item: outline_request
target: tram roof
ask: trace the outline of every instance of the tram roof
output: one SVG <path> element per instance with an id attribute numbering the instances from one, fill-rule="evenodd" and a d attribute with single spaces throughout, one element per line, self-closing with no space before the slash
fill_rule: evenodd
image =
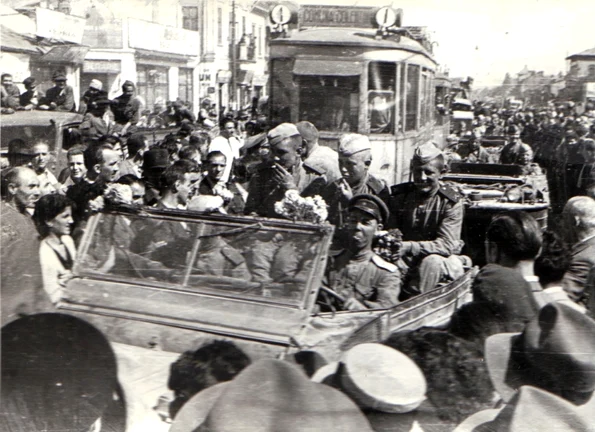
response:
<path id="1" fill-rule="evenodd" d="M 424 55 L 435 63 L 433 56 L 418 42 L 406 36 L 402 36 L 398 42 L 389 37 L 382 39 L 375 39 L 376 31 L 368 29 L 349 28 L 315 27 L 289 33 L 288 37 L 283 37 L 271 40 L 269 45 L 297 45 L 358 46 L 379 49 L 396 49 L 408 51 Z"/>

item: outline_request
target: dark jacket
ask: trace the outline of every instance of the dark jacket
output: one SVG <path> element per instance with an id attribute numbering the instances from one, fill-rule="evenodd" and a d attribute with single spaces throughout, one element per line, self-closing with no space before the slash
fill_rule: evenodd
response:
<path id="1" fill-rule="evenodd" d="M 60 111 L 75 112 L 76 110 L 73 88 L 71 86 L 67 86 L 63 89 L 57 87 L 53 87 L 47 90 L 45 97 L 42 104 L 48 105 L 53 102 L 57 105 L 56 111 Z"/>

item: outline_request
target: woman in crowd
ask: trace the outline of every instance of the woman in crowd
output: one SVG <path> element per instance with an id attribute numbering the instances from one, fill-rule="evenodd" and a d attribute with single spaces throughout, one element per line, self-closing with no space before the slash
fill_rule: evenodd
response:
<path id="1" fill-rule="evenodd" d="M 57 303 L 62 295 L 62 289 L 72 277 L 72 269 L 76 254 L 76 249 L 72 237 L 70 236 L 73 222 L 72 213 L 73 202 L 68 198 L 59 194 L 49 194 L 40 198 L 35 205 L 34 219 L 42 240 L 40 246 L 40 261 L 44 288 L 53 303 Z"/>

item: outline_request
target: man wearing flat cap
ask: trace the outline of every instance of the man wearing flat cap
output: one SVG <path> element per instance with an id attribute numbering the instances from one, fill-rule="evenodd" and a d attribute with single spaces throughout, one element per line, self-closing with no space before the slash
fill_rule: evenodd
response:
<path id="1" fill-rule="evenodd" d="M 387 207 L 381 199 L 376 196 L 368 194 L 355 195 L 349 202 L 346 225 L 348 247 L 330 257 L 325 279 L 323 283 L 328 289 L 323 289 L 322 296 L 327 297 L 323 302 L 327 301 L 345 310 L 358 310 L 388 308 L 398 304 L 401 284 L 400 273 L 395 265 L 385 261 L 373 252 L 372 243 L 376 232 L 382 229 L 389 217 L 389 212 Z"/>
<path id="2" fill-rule="evenodd" d="M 250 181 L 244 214 L 250 214 L 255 213 L 261 216 L 273 218 L 281 217 L 275 212 L 274 206 L 276 202 L 283 199 L 287 190 L 296 190 L 303 196 L 313 196 L 319 194 L 326 184 L 326 178 L 322 173 L 302 162 L 301 157 L 302 139 L 296 126 L 290 123 L 283 123 L 268 132 L 267 137 L 271 151 L 271 158 L 260 164 L 255 175 Z"/>
<path id="3" fill-rule="evenodd" d="M 342 136 L 339 141 L 339 165 L 341 178 L 329 184 L 325 189 L 322 196 L 328 206 L 328 221 L 336 226 L 335 237 L 335 242 L 340 239 L 347 206 L 352 197 L 359 194 L 369 194 L 377 196 L 385 202 L 389 203 L 390 192 L 386 184 L 369 173 L 369 169 L 372 159 L 370 142 L 366 136 L 358 134 L 349 133 Z"/>
<path id="4" fill-rule="evenodd" d="M 76 110 L 73 88 L 67 84 L 67 78 L 64 72 L 58 71 L 53 74 L 53 79 L 55 86 L 47 90 L 43 103 L 40 105 L 40 109 L 71 112 L 75 112 Z"/>
<path id="5" fill-rule="evenodd" d="M 444 277 L 454 278 L 451 255 L 460 253 L 461 245 L 461 233 L 464 210 L 463 204 L 458 195 L 452 188 L 440 182 L 440 177 L 445 170 L 445 162 L 443 154 L 433 143 L 429 142 L 416 149 L 412 164 L 413 182 L 392 186 L 390 203 L 391 219 L 387 227 L 400 229 L 403 234 L 403 244 L 400 252 L 403 260 L 410 269 L 407 273 L 408 289 L 403 295 L 403 299 L 432 290 Z"/>
<path id="6" fill-rule="evenodd" d="M 20 96 L 20 105 L 26 110 L 30 110 L 36 108 L 39 104 L 41 97 L 37 89 L 36 79 L 33 77 L 28 77 L 22 82 L 26 90 Z"/>

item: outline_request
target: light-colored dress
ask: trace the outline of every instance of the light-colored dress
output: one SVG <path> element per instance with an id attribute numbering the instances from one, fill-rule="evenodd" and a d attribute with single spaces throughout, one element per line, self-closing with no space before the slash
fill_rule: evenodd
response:
<path id="1" fill-rule="evenodd" d="M 61 278 L 66 272 L 71 271 L 74 262 L 76 258 L 76 248 L 72 237 L 63 235 L 60 239 L 65 248 L 67 256 L 62 256 L 51 244 L 47 238 L 42 240 L 40 246 L 40 260 L 44 289 L 54 304 L 58 302 L 62 296 L 63 292 L 63 283 Z"/>

